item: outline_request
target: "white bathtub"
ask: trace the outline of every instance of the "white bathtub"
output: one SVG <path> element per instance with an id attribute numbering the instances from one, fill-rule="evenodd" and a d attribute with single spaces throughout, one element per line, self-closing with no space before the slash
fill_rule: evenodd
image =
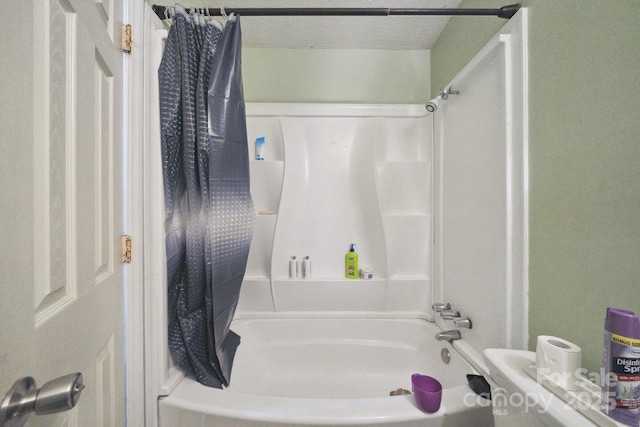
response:
<path id="1" fill-rule="evenodd" d="M 482 403 L 466 384 L 466 374 L 475 372 L 448 343 L 435 341 L 436 327 L 427 321 L 410 319 L 350 318 L 273 318 L 235 320 L 231 328 L 243 338 L 235 358 L 230 387 L 222 390 L 205 387 L 185 377 L 170 394 L 159 401 L 159 427 L 258 426 L 347 426 L 351 425 L 372 426 L 493 426 L 490 403 Z M 416 406 L 412 395 L 388 396 L 391 391 L 400 388 L 411 390 L 410 375 L 416 372 L 433 376 L 445 386 L 441 409 L 435 414 L 424 413 Z M 451 360 L 447 365 L 442 361 L 441 351 L 444 347 L 450 352 Z"/>

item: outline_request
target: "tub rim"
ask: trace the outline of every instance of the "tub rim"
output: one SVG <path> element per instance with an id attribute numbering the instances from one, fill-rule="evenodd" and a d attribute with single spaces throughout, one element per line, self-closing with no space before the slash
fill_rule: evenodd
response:
<path id="1" fill-rule="evenodd" d="M 280 397 L 251 394 L 230 389 L 219 389 L 207 387 L 190 378 L 182 376 L 168 395 L 160 396 L 158 400 L 159 419 L 163 419 L 163 411 L 180 410 L 199 414 L 223 417 L 246 421 L 278 423 L 296 425 L 321 424 L 336 424 L 367 425 L 373 423 L 387 423 L 402 422 L 436 418 L 477 408 L 491 406 L 491 401 L 483 405 L 467 384 L 445 388 L 441 407 L 436 413 L 430 414 L 423 412 L 417 407 L 413 395 L 388 396 L 361 398 L 332 398 Z M 233 322 L 285 320 L 367 320 L 423 322 L 435 330 L 440 329 L 436 323 L 421 316 L 391 316 L 387 313 L 383 314 L 373 313 L 317 313 L 283 312 L 275 314 L 243 313 L 235 317 Z M 476 367 L 448 341 L 440 343 L 459 355 L 470 368 L 468 373 L 480 373 Z"/>
<path id="2" fill-rule="evenodd" d="M 164 411 L 176 410 L 246 421 L 267 422 L 297 425 L 314 424 L 355 424 L 368 425 L 374 421 L 378 423 L 385 422 L 389 423 L 438 418 L 472 409 L 492 406 L 490 401 L 483 405 L 472 390 L 466 385 L 451 387 L 444 389 L 441 408 L 433 414 L 422 412 L 417 406 L 412 395 L 388 396 L 372 398 L 346 398 L 342 399 L 278 397 L 254 395 L 226 390 L 209 388 L 188 377 L 184 377 L 170 396 L 160 396 L 158 403 L 159 416 L 162 421 Z"/>

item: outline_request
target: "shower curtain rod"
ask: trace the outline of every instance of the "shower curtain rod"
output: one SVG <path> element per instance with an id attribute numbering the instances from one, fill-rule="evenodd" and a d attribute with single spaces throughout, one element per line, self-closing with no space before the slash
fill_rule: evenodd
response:
<path id="1" fill-rule="evenodd" d="M 496 16 L 500 18 L 509 19 L 519 10 L 521 4 L 513 4 L 496 9 L 464 9 L 442 8 L 438 9 L 430 8 L 234 8 L 206 9 L 196 8 L 186 9 L 188 13 L 204 11 L 212 16 L 220 16 L 233 13 L 242 16 L 387 16 L 412 15 L 419 16 L 423 15 L 454 16 Z M 153 5 L 152 9 L 160 19 L 168 18 L 169 6 Z"/>

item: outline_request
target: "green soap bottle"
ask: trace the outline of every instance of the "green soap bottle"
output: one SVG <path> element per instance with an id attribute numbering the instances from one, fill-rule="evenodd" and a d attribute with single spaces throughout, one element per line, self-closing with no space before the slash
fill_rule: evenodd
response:
<path id="1" fill-rule="evenodd" d="M 345 274 L 346 278 L 353 279 L 358 279 L 358 255 L 355 251 L 355 244 L 351 244 L 349 252 L 345 256 Z"/>

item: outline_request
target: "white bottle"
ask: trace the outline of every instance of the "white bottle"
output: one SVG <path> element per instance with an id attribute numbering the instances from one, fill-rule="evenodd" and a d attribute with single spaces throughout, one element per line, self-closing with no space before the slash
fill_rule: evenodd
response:
<path id="1" fill-rule="evenodd" d="M 305 278 L 310 278 L 311 276 L 311 263 L 310 258 L 309 256 L 305 256 L 303 260 L 302 267 L 302 277 Z"/>
<path id="2" fill-rule="evenodd" d="M 372 268 L 368 267 L 364 267 L 359 270 L 359 275 L 360 279 L 362 279 L 369 280 L 373 278 L 373 275 Z"/>
<path id="3" fill-rule="evenodd" d="M 298 262 L 296 258 L 296 256 L 292 256 L 289 263 L 289 277 L 292 278 L 297 278 L 298 276 Z"/>

